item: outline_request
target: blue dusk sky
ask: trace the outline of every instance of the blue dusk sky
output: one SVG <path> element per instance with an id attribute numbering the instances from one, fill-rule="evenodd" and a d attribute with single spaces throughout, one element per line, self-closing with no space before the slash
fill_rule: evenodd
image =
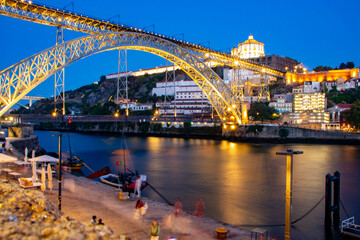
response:
<path id="1" fill-rule="evenodd" d="M 187 0 L 179 1 L 145 1 L 141 0 L 133 1 L 107 0 L 100 1 L 86 0 L 74 0 L 75 12 L 87 16 L 91 16 L 101 19 L 108 19 L 120 13 L 120 23 L 152 31 L 153 27 L 148 25 L 155 25 L 155 32 L 181 39 L 183 34 L 186 41 L 206 46 L 210 45 L 212 49 L 229 52 L 231 48 L 248 38 L 249 34 L 253 35 L 255 39 L 265 44 L 265 53 L 291 57 L 303 63 L 309 69 L 322 65 L 337 67 L 341 62 L 354 61 L 356 66 L 360 66 L 360 0 L 327 0 L 282 1 L 274 0 L 240 1 Z M 57 28 L 4 16 L 0 16 L 0 69 L 2 70 L 30 56 L 55 45 Z M 83 85 L 92 83 L 99 80 L 100 76 L 117 72 L 117 50 L 93 55 L 77 62 L 66 68 L 66 90 L 73 90 Z M 165 65 L 166 61 L 157 56 L 136 51 L 128 51 L 128 70 L 134 70 L 150 68 Z M 49 97 L 53 95 L 54 79 L 51 77 L 27 95 Z M 60 9 L 72 2 L 59 0 L 47 1 L 35 1 L 41 4 L 49 4 Z M 65 30 L 64 35 L 65 41 L 86 35 L 84 33 Z M 118 21 L 115 17 L 110 20 Z"/>

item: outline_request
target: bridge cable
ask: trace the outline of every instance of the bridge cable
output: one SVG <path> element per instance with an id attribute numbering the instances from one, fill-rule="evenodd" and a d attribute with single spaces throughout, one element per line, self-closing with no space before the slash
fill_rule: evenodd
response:
<path id="1" fill-rule="evenodd" d="M 325 197 L 325 195 L 323 195 L 321 199 L 308 211 L 303 215 L 297 219 L 291 222 L 291 224 L 294 224 L 298 222 L 311 213 L 322 201 Z M 285 226 L 285 224 L 276 224 L 260 225 L 254 225 L 248 224 L 244 224 L 242 225 L 236 225 L 234 226 L 245 227 L 270 227 Z"/>
<path id="2" fill-rule="evenodd" d="M 345 208 L 341 200 L 341 198 L 339 198 L 341 205 L 348 219 L 350 217 Z"/>

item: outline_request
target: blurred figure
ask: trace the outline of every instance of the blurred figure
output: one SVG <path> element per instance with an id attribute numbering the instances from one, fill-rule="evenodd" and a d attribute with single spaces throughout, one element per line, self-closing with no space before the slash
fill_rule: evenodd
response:
<path id="1" fill-rule="evenodd" d="M 174 205 L 174 211 L 175 217 L 178 217 L 182 211 L 183 206 L 182 205 L 180 198 L 178 196 L 177 200 Z"/>
<path id="2" fill-rule="evenodd" d="M 128 188 L 128 183 L 126 180 L 122 185 L 122 192 L 128 192 L 129 194 L 130 197 L 130 192 L 131 194 L 129 187 Z"/>
<path id="3" fill-rule="evenodd" d="M 141 195 L 141 178 L 138 176 L 136 179 L 135 183 L 134 196 L 137 192 L 137 197 L 140 197 Z"/>
<path id="4" fill-rule="evenodd" d="M 96 218 L 98 218 L 94 215 L 92 218 L 91 222 L 92 224 L 96 224 Z"/>
<path id="5" fill-rule="evenodd" d="M 146 214 L 147 206 L 147 204 L 143 202 L 143 201 L 139 199 L 136 204 L 135 206 L 136 210 L 134 218 L 138 220 L 140 215 L 143 216 Z"/>
<path id="6" fill-rule="evenodd" d="M 151 230 L 151 239 L 149 240 L 157 240 L 159 239 L 160 227 L 156 220 L 154 219 L 152 223 Z"/>
<path id="7" fill-rule="evenodd" d="M 195 210 L 194 215 L 198 217 L 201 217 L 201 219 L 204 215 L 204 202 L 202 198 L 199 198 L 196 203 L 195 208 Z"/>
<path id="8" fill-rule="evenodd" d="M 104 222 L 103 224 L 101 217 L 98 222 L 98 225 L 104 225 Z"/>

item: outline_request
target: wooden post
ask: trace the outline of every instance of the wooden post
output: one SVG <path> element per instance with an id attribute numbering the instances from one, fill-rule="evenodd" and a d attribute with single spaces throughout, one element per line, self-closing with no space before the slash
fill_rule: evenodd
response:
<path id="1" fill-rule="evenodd" d="M 338 228 L 340 224 L 340 174 L 337 170 L 334 174 L 334 194 L 333 219 L 333 223 L 336 228 Z"/>
<path id="2" fill-rule="evenodd" d="M 332 224 L 331 214 L 332 192 L 332 183 L 331 178 L 333 177 L 329 174 L 326 175 L 325 186 L 325 220 L 324 218 L 325 223 L 325 227 L 326 229 L 330 229 Z"/>

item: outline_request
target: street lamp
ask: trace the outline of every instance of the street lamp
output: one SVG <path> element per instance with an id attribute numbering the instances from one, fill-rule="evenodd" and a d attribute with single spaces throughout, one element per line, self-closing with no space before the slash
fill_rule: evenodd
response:
<path id="1" fill-rule="evenodd" d="M 61 207 L 62 199 L 61 193 L 62 189 L 61 190 L 62 178 L 62 163 L 61 165 L 62 158 L 62 154 L 61 156 L 62 150 L 62 134 L 59 134 L 59 154 L 58 152 L 59 160 L 59 168 L 58 185 L 59 183 L 58 190 L 58 210 L 61 211 Z"/>
<path id="2" fill-rule="evenodd" d="M 286 195 L 285 224 L 285 240 L 290 240 L 290 236 L 291 218 L 291 214 L 292 194 L 292 183 L 293 177 L 292 179 L 293 167 L 293 154 L 303 154 L 303 151 L 298 151 L 289 150 L 281 152 L 276 152 L 277 155 L 285 155 L 287 156 L 287 160 L 286 181 Z"/>

